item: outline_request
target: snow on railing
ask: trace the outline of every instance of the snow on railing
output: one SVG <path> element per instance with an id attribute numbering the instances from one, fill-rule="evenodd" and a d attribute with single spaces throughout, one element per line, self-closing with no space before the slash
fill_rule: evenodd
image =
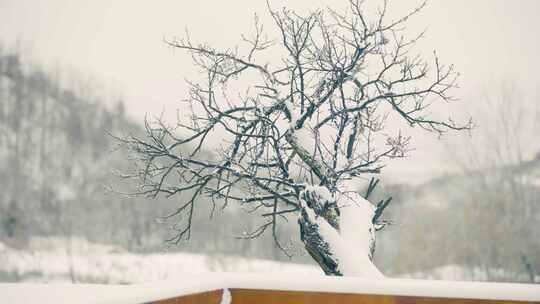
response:
<path id="1" fill-rule="evenodd" d="M 436 281 L 401 279 L 371 279 L 347 277 L 307 277 L 271 275 L 219 274 L 215 273 L 201 276 L 188 276 L 183 280 L 167 281 L 143 284 L 116 286 L 97 285 L 13 284 L 0 284 L 0 303 L 109 303 L 128 304 L 151 303 L 169 304 L 176 303 L 241 304 L 252 303 L 256 304 L 275 303 L 291 304 L 348 303 L 378 304 L 387 303 L 433 303 L 450 304 L 477 303 L 481 304 L 496 303 L 540 303 L 540 285 L 524 284 Z"/>

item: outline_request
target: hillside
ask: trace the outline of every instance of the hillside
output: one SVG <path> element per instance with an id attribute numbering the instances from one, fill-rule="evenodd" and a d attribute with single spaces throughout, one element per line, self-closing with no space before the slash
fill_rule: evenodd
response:
<path id="1" fill-rule="evenodd" d="M 470 276 L 478 276 L 479 270 L 486 281 L 528 281 L 540 272 L 540 242 L 537 237 L 540 231 L 536 224 L 540 218 L 540 160 L 534 159 L 515 165 L 479 170 L 444 176 L 417 186 L 397 185 L 387 187 L 387 191 L 394 196 L 393 206 L 389 211 L 396 227 L 381 236 L 380 249 L 384 252 L 380 261 L 399 273 L 421 272 L 446 265 L 456 265 L 470 270 Z M 389 260 L 385 253 L 391 256 Z"/>
<path id="2" fill-rule="evenodd" d="M 130 156 L 111 135 L 122 136 L 142 132 L 142 122 L 134 121 L 125 115 L 124 101 L 110 97 L 93 82 L 60 69 L 49 71 L 16 52 L 3 51 L 0 47 L 0 181 L 3 189 L 0 193 L 0 241 L 14 248 L 26 249 L 32 237 L 61 237 L 66 239 L 82 237 L 94 242 L 119 246 L 133 252 L 158 252 L 165 249 L 195 252 L 239 255 L 280 260 L 289 260 L 273 244 L 270 236 L 251 241 L 236 238 L 259 224 L 249 218 L 243 221 L 236 220 L 244 211 L 240 209 L 216 210 L 210 220 L 212 204 L 201 204 L 195 220 L 196 231 L 190 241 L 168 247 L 165 241 L 173 231 L 174 222 L 162 221 L 162 217 L 170 213 L 177 207 L 178 201 L 160 197 L 156 198 L 128 196 L 121 194 L 135 192 L 135 182 L 121 179 L 114 173 L 128 171 Z M 288 237 L 294 234 L 286 227 L 280 230 Z"/>

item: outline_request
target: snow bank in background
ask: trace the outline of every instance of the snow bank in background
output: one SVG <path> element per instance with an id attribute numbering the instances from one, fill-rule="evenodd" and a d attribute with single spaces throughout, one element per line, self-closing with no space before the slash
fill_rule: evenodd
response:
<path id="1" fill-rule="evenodd" d="M 248 259 L 237 257 L 214 256 L 188 253 L 172 253 L 138 254 L 129 253 L 119 247 L 107 245 L 93 244 L 83 239 L 72 239 L 73 253 L 72 260 L 65 248 L 69 241 L 59 238 L 36 238 L 30 242 L 31 246 L 29 250 L 16 250 L 0 242 L 0 281 L 21 282 L 72 282 L 69 273 L 71 264 L 75 279 L 79 283 L 121 284 L 126 283 L 138 283 L 185 278 L 186 276 L 212 272 L 271 273 L 277 272 L 292 275 L 315 277 L 323 276 L 322 271 L 316 265 L 285 263 L 266 260 Z M 457 265 L 447 265 L 429 270 L 398 276 L 404 278 L 462 281 L 488 281 L 486 271 L 482 269 L 470 269 Z M 499 274 L 504 277 L 501 272 L 491 268 L 490 273 L 495 276 Z M 536 278 L 540 282 L 540 275 Z"/>
<path id="2" fill-rule="evenodd" d="M 71 282 L 70 270 L 78 283 L 106 283 L 111 284 L 138 283 L 179 278 L 185 278 L 187 274 L 192 275 L 211 272 L 260 272 L 264 273 L 275 272 L 305 275 L 323 275 L 322 271 L 315 266 L 236 257 L 214 256 L 198 254 L 180 253 L 133 254 L 114 246 L 102 245 L 89 243 L 83 239 L 73 239 L 72 244 L 72 255 L 68 254 L 67 247 L 68 241 L 58 238 L 38 239 L 30 241 L 30 250 L 18 250 L 8 247 L 0 251 L 0 280 L 2 273 L 11 275 L 10 281 L 39 282 Z"/>
<path id="3" fill-rule="evenodd" d="M 70 248 L 74 252 L 79 252 L 83 253 L 85 252 L 102 253 L 114 253 L 125 252 L 127 251 L 118 246 L 101 244 L 89 242 L 87 239 L 79 237 L 66 238 L 62 237 L 33 237 L 29 240 L 28 249 L 31 251 L 46 251 L 57 250 L 60 248 Z"/>
<path id="4" fill-rule="evenodd" d="M 106 283 L 126 283 L 147 282 L 133 285 L 47 284 L 26 283 L 22 284 L 0 284 L 1 303 L 105 303 L 125 304 L 142 303 L 200 292 L 224 289 L 222 303 L 228 303 L 231 299 L 229 289 L 239 288 L 256 289 L 353 293 L 487 299 L 540 301 L 540 285 L 430 281 L 399 279 L 344 278 L 326 277 L 316 266 L 290 264 L 261 260 L 253 260 L 234 257 L 212 257 L 203 255 L 180 253 L 170 253 L 142 255 L 128 253 L 113 246 L 95 245 L 80 239 L 73 241 L 74 246 L 72 263 L 75 276 L 79 281 Z M 37 282 L 69 281 L 69 273 L 70 258 L 63 249 L 47 249 L 68 241 L 59 239 L 51 239 L 50 243 L 45 239 L 31 241 L 34 250 L 28 251 L 16 250 L 4 245 L 4 249 L 0 251 L 0 272 L 15 271 L 23 280 Z M 410 277 L 448 276 L 437 278 L 448 279 L 449 276 L 463 276 L 465 271 L 460 266 L 451 265 L 434 270 L 430 273 L 416 273 Z M 235 274 L 224 272 L 226 270 L 240 272 Z"/>
<path id="5" fill-rule="evenodd" d="M 478 267 L 469 268 L 459 265 L 452 264 L 438 267 L 425 271 L 417 272 L 399 276 L 403 278 L 436 280 L 459 281 L 507 281 L 511 278 L 513 278 L 517 281 L 522 282 L 528 282 L 529 278 L 528 274 L 523 272 L 519 274 L 502 269 L 490 268 L 489 271 L 487 269 Z M 535 275 L 535 282 L 540 282 L 540 275 Z"/>

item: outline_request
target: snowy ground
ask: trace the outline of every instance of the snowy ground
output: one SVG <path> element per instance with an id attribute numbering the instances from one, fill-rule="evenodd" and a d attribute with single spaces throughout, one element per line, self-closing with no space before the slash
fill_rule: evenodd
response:
<path id="1" fill-rule="evenodd" d="M 0 243 L 0 282 L 71 282 L 73 278 L 77 283 L 99 283 L 116 284 L 149 282 L 174 279 L 183 277 L 187 274 L 198 274 L 212 272 L 231 272 L 264 273 L 278 272 L 283 273 L 314 275 L 322 276 L 322 272 L 315 266 L 280 262 L 213 255 L 180 253 L 134 254 L 112 246 L 92 244 L 82 239 L 73 239 L 70 246 L 68 241 L 60 238 L 36 238 L 31 241 L 29 250 L 17 250 Z M 72 248 L 71 255 L 67 248 Z"/>
<path id="2" fill-rule="evenodd" d="M 479 283 L 393 279 L 375 280 L 349 277 L 345 278 L 327 277 L 315 266 L 231 257 L 213 256 L 186 253 L 134 254 L 112 246 L 92 244 L 82 239 L 74 239 L 70 242 L 58 238 L 32 239 L 28 250 L 17 250 L 0 243 L 0 281 L 25 282 L 25 284 L 0 284 L 0 303 L 140 303 L 175 297 L 184 294 L 227 288 L 245 288 L 287 290 L 312 290 L 333 292 L 423 296 L 460 297 L 485 299 L 530 300 L 540 301 L 540 285 Z M 413 274 L 406 277 L 454 280 L 467 275 L 459 266 L 448 266 L 433 270 L 430 274 L 422 273 Z M 134 285 L 107 285 L 69 284 L 73 278 L 78 283 L 122 284 L 129 283 L 143 283 Z M 34 284 L 47 282 L 55 284 Z"/>
<path id="3" fill-rule="evenodd" d="M 0 282 L 23 282 L 40 283 L 57 282 L 70 283 L 74 281 L 78 283 L 117 284 L 141 283 L 184 278 L 188 275 L 204 274 L 210 272 L 271 273 L 298 275 L 323 276 L 322 272 L 317 266 L 311 265 L 278 262 L 266 260 L 248 259 L 237 257 L 183 253 L 134 254 L 117 247 L 106 245 L 94 244 L 82 239 L 73 239 L 71 243 L 64 239 L 58 238 L 35 238 L 30 241 L 29 249 L 17 250 L 0 243 Z M 456 281 L 488 281 L 485 271 L 464 268 L 458 265 L 448 265 L 427 271 L 398 276 L 404 278 Z M 68 248 L 72 248 L 70 255 Z"/>
<path id="4" fill-rule="evenodd" d="M 528 282 L 529 277 L 525 272 L 518 274 L 508 272 L 502 269 L 490 269 L 490 274 L 488 275 L 485 269 L 477 268 L 466 268 L 459 265 L 447 265 L 439 267 L 427 271 L 414 273 L 401 276 L 402 278 L 421 279 L 455 281 L 490 281 L 503 282 L 505 281 Z M 536 276 L 536 282 L 540 282 L 540 276 Z"/>

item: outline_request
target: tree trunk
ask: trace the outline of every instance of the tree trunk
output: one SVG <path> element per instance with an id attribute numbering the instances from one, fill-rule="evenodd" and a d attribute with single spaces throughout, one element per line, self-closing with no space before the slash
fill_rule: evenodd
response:
<path id="1" fill-rule="evenodd" d="M 327 275 L 340 276 L 359 276 L 382 277 L 382 273 L 372 264 L 373 251 L 375 247 L 374 228 L 371 220 L 373 216 L 372 205 L 366 201 L 355 202 L 351 208 L 357 208 L 356 203 L 367 204 L 367 208 L 363 209 L 359 208 L 358 211 L 365 212 L 365 216 L 359 216 L 352 218 L 359 223 L 352 227 L 339 227 L 342 220 L 343 212 L 350 212 L 349 208 L 338 207 L 338 203 L 342 206 L 342 202 L 334 198 L 325 187 L 309 187 L 301 193 L 301 213 L 298 220 L 300 227 L 300 235 L 307 251 Z M 353 238 L 346 238 L 345 235 L 353 235 Z M 366 229 L 366 231 L 355 231 L 359 229 Z M 351 215 L 356 216 L 358 212 Z M 348 229 L 353 231 L 343 231 Z"/>

